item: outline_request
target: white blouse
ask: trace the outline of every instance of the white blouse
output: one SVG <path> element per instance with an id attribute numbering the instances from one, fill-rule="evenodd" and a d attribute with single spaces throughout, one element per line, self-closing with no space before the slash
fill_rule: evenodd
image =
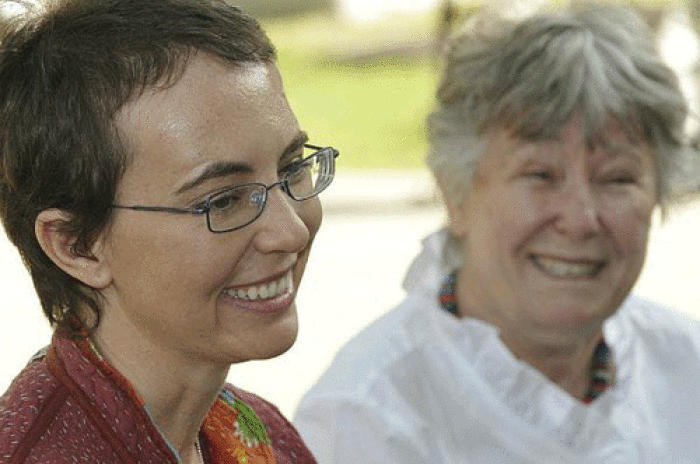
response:
<path id="1" fill-rule="evenodd" d="M 363 331 L 341 350 L 328 370 L 301 401 L 294 422 L 320 464 L 368 463 L 476 463 L 480 464 L 567 463 L 700 463 L 700 323 L 673 311 L 635 297 L 630 297 L 604 327 L 606 341 L 613 351 L 617 369 L 616 384 L 588 406 L 570 396 L 535 369 L 515 358 L 501 341 L 495 327 L 476 319 L 458 319 L 439 308 L 436 291 L 449 271 L 440 263 L 446 236 L 444 229 L 424 239 L 424 249 L 413 263 L 403 283 L 409 296 L 398 306 Z"/>

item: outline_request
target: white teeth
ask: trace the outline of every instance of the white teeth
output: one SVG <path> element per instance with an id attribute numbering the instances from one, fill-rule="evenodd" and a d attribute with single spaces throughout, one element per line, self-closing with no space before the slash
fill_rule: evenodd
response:
<path id="1" fill-rule="evenodd" d="M 287 274 L 278 280 L 270 283 L 253 286 L 243 289 L 228 289 L 224 290 L 224 293 L 229 296 L 234 298 L 252 300 L 274 298 L 286 292 L 292 288 L 292 275 L 290 271 Z"/>
<path id="2" fill-rule="evenodd" d="M 534 256 L 533 261 L 540 269 L 549 274 L 556 277 L 590 277 L 596 274 L 601 269 L 602 265 L 601 263 L 575 263 L 554 259 Z"/>

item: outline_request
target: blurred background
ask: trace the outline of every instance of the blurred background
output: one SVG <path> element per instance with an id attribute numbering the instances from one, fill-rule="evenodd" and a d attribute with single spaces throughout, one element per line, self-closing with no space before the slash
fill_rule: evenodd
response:
<path id="1" fill-rule="evenodd" d="M 558 7 L 566 1 L 528 0 L 452 0 L 233 0 L 259 19 L 276 45 L 288 98 L 301 124 L 315 144 L 336 146 L 341 152 L 335 183 L 321 196 L 326 213 L 297 299 L 301 326 L 298 341 L 290 351 L 276 359 L 233 366 L 228 380 L 276 403 L 287 416 L 291 416 L 302 394 L 310 387 L 347 340 L 402 299 L 401 282 L 407 266 L 420 247 L 420 239 L 445 222 L 434 185 L 423 163 L 425 150 L 424 119 L 431 108 L 440 66 L 439 51 L 446 36 L 479 7 L 493 8 L 516 17 L 538 7 Z M 657 217 L 652 232 L 647 262 L 634 292 L 673 306 L 690 317 L 700 318 L 700 242 L 696 237 L 700 227 L 700 207 L 690 204 L 674 210 L 663 224 Z M 0 245 L 0 392 L 4 391 L 32 354 L 50 341 L 50 330 L 42 315 L 29 278 L 15 250 L 1 232 Z M 660 49 L 670 65 L 678 72 L 694 113 L 698 113 L 698 84 L 700 80 L 700 6 L 697 0 L 631 0 L 658 33 Z M 0 15 L 13 15 L 27 7 L 29 0 L 0 0 Z M 688 121 L 689 134 L 699 127 L 695 115 Z"/>

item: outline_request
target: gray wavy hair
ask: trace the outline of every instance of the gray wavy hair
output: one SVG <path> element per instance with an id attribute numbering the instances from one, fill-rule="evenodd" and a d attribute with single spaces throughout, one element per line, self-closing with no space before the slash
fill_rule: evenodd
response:
<path id="1" fill-rule="evenodd" d="M 427 161 L 434 174 L 443 184 L 446 195 L 459 202 L 468 193 L 476 163 L 483 151 L 486 131 L 494 127 L 511 127 L 518 136 L 531 140 L 555 137 L 576 112 L 580 114 L 587 136 L 592 140 L 600 134 L 611 117 L 619 121 L 632 137 L 645 137 L 655 149 L 657 165 L 658 202 L 663 212 L 670 201 L 697 189 L 697 151 L 690 146 L 683 130 L 688 108 L 674 72 L 663 63 L 657 51 L 653 32 L 633 11 L 616 7 L 588 4 L 569 9 L 538 14 L 520 22 L 513 22 L 485 13 L 474 16 L 460 33 L 451 39 L 447 51 L 445 68 L 437 93 L 437 107 L 428 117 L 429 151 Z"/>

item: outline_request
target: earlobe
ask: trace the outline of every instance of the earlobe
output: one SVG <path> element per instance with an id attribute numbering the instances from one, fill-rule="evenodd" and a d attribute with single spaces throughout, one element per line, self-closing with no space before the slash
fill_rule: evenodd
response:
<path id="1" fill-rule="evenodd" d="M 56 209 L 50 209 L 40 212 L 35 222 L 35 233 L 40 246 L 46 255 L 60 268 L 65 272 L 93 289 L 104 289 L 111 281 L 111 273 L 101 251 L 101 238 L 96 241 L 87 252 L 83 253 L 76 251 L 75 246 L 76 238 L 68 232 L 66 225 L 70 222 L 70 214 L 64 210 Z"/>

